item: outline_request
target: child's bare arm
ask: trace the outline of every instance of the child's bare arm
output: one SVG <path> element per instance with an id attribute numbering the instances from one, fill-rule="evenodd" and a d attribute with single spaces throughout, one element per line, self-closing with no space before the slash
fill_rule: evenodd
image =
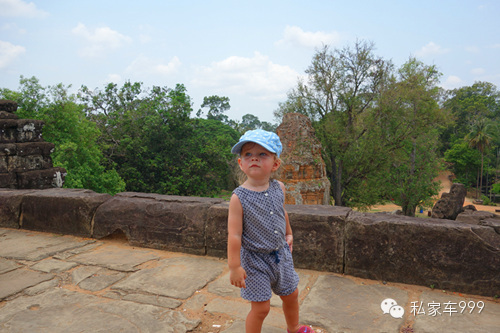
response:
<path id="1" fill-rule="evenodd" d="M 241 288 L 245 288 L 246 273 L 241 264 L 240 254 L 241 246 L 241 240 L 243 224 L 243 210 L 239 199 L 234 193 L 230 200 L 228 220 L 228 244 L 227 248 L 228 264 L 230 271 L 230 281 L 232 285 Z"/>
<path id="2" fill-rule="evenodd" d="M 293 234 L 292 229 L 290 223 L 288 214 L 285 208 L 284 208 L 286 224 L 286 241 L 290 248 L 291 253 L 293 250 Z M 281 182 L 279 182 L 281 188 L 285 196 L 286 193 L 286 189 L 283 183 Z"/>

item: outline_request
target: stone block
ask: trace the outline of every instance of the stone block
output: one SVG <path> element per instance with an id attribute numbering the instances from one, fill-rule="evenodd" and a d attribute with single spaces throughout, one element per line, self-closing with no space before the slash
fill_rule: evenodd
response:
<path id="1" fill-rule="evenodd" d="M 26 156 L 18 155 L 11 156 L 0 156 L 0 172 L 22 172 L 36 170 L 41 170 L 48 169 L 52 168 L 52 160 L 50 156 L 36 155 L 30 155 Z"/>
<path id="2" fill-rule="evenodd" d="M 17 111 L 18 106 L 16 102 L 11 100 L 1 99 L 0 100 L 0 111 L 5 111 L 11 113 Z"/>
<path id="3" fill-rule="evenodd" d="M 228 222 L 228 218 L 229 202 L 224 202 L 219 204 L 211 206 L 208 211 L 207 217 L 206 234 L 207 255 L 216 257 L 227 258 L 227 240 L 228 232 L 227 228 Z"/>
<path id="4" fill-rule="evenodd" d="M 52 143 L 46 142 L 27 142 L 23 143 L 17 143 L 16 148 L 17 155 L 22 156 L 29 156 L 33 155 L 38 156 L 38 155 L 43 156 L 50 156 L 56 146 Z"/>
<path id="5" fill-rule="evenodd" d="M 344 229 L 347 215 L 351 212 L 351 209 L 344 207 L 338 207 L 322 205 L 286 205 L 286 209 L 288 213 L 294 237 L 293 250 L 294 263 L 297 268 L 310 269 L 339 273 L 343 273 L 344 257 Z"/>
<path id="6" fill-rule="evenodd" d="M 17 177 L 15 173 L 14 172 L 10 172 L 8 173 L 0 173 L 0 188 L 13 188 L 11 189 L 17 188 Z"/>
<path id="7" fill-rule="evenodd" d="M 33 170 L 22 172 L 17 173 L 18 189 L 48 189 L 56 187 L 61 187 L 63 179 L 66 174 L 66 170 L 63 168 L 49 168 L 51 169 L 39 170 Z"/>
<path id="8" fill-rule="evenodd" d="M 0 111 L 0 119 L 18 119 L 18 116 L 12 113 L 11 113 L 4 111 Z"/>
<path id="9" fill-rule="evenodd" d="M 0 227 L 15 228 L 19 228 L 20 224 L 21 204 L 23 196 L 37 190 L 11 190 L 3 188 L 0 191 Z"/>
<path id="10" fill-rule="evenodd" d="M 0 156 L 6 156 L 15 155 L 17 152 L 17 148 L 16 144 L 8 143 L 10 144 L 0 144 Z"/>
<path id="11" fill-rule="evenodd" d="M 91 228 L 92 222 L 95 212 L 99 206 L 111 198 L 110 194 L 102 194 L 96 193 L 90 190 L 76 189 L 67 189 L 56 188 L 50 189 L 42 190 L 27 194 L 23 197 L 22 208 L 21 228 L 25 229 L 88 237 L 91 237 Z"/>
<path id="12" fill-rule="evenodd" d="M 44 122 L 40 120 L 24 119 L 2 119 L 0 122 L 0 142 L 5 143 L 13 143 L 34 142 L 43 141 L 42 136 L 42 130 Z"/>
<path id="13" fill-rule="evenodd" d="M 126 234 L 129 241 L 132 245 L 203 255 L 206 253 L 205 244 L 205 229 L 208 209 L 213 205 L 222 202 L 222 199 L 172 196 L 152 194 L 125 192 L 117 195 L 98 208 L 94 221 L 93 238 L 103 238 L 119 230 Z"/>
<path id="14" fill-rule="evenodd" d="M 437 288 L 489 296 L 500 290 L 500 236 L 492 227 L 466 224 L 448 220 L 413 218 L 381 213 L 362 213 L 352 212 L 347 218 L 345 232 L 345 274 L 371 279 L 429 286 L 433 285 Z"/>

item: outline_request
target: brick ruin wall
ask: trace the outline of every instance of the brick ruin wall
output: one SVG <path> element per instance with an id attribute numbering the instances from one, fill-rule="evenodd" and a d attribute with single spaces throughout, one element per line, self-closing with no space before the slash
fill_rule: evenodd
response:
<path id="1" fill-rule="evenodd" d="M 282 122 L 277 129 L 277 133 L 282 142 L 283 150 L 281 157 L 282 161 L 280 180 L 284 183 L 287 191 L 285 199 L 285 204 L 329 205 L 330 201 L 330 182 L 326 174 L 326 167 L 321 154 L 321 145 L 315 135 L 311 122 L 308 117 L 297 113 L 289 113 L 284 116 Z"/>

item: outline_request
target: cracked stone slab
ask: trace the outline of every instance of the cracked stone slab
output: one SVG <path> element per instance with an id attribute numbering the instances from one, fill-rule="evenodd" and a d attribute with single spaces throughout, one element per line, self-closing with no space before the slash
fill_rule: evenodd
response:
<path id="1" fill-rule="evenodd" d="M 496 303 L 489 301 L 482 301 L 484 305 L 480 313 L 477 304 L 480 300 L 446 294 L 439 291 L 424 291 L 418 300 L 410 300 L 410 302 L 419 302 L 414 305 L 419 305 L 422 301 L 422 314 L 413 315 L 415 322 L 413 326 L 415 332 L 429 333 L 434 332 L 461 332 L 480 333 L 497 332 L 500 324 L 500 303 Z M 429 311 L 429 304 L 439 304 L 434 307 L 438 308 L 439 314 L 432 315 Z"/>
<path id="2" fill-rule="evenodd" d="M 0 239 L 0 257 L 10 259 L 36 261 L 44 259 L 61 252 L 81 247 L 94 242 L 93 240 L 83 240 L 68 236 L 63 236 L 52 234 L 42 234 L 24 231 L 12 230 L 4 230 Z"/>
<path id="3" fill-rule="evenodd" d="M 37 263 L 37 264 L 31 266 L 30 268 L 34 270 L 41 271 L 47 273 L 54 273 L 63 272 L 69 270 L 77 265 L 76 263 L 63 261 L 54 259 L 48 259 Z"/>
<path id="4" fill-rule="evenodd" d="M 54 288 L 59 286 L 60 280 L 57 276 L 56 278 L 41 283 L 29 288 L 24 290 L 23 292 L 25 295 L 32 296 L 39 294 L 46 291 L 46 290 Z"/>
<path id="5" fill-rule="evenodd" d="M 159 261 L 158 266 L 153 268 L 145 268 L 138 272 L 132 273 L 129 277 L 113 286 L 112 289 L 121 290 L 131 293 L 138 293 L 155 294 L 178 299 L 187 299 L 197 291 L 202 288 L 221 274 L 226 264 L 223 262 L 207 258 L 191 257 L 176 257 L 166 259 Z"/>
<path id="6" fill-rule="evenodd" d="M 87 245 L 77 248 L 73 249 L 54 255 L 53 258 L 63 260 L 65 260 L 77 254 L 92 250 L 102 245 L 102 243 L 100 242 L 94 242 Z"/>
<path id="7" fill-rule="evenodd" d="M 63 333 L 92 332 L 151 332 L 182 333 L 190 331 L 200 324 L 200 320 L 187 319 L 183 313 L 150 305 L 98 297 L 91 295 L 83 294 L 62 289 L 55 289 L 32 297 L 19 297 L 7 303 L 0 312 L 0 327 L 7 332 L 40 332 Z"/>
<path id="8" fill-rule="evenodd" d="M 135 248 L 126 248 L 110 245 L 111 246 L 100 247 L 89 252 L 78 254 L 67 260 L 73 261 L 81 264 L 99 266 L 114 270 L 129 272 L 133 272 L 138 270 L 137 266 L 145 262 L 158 259 L 159 257 L 155 255 L 152 251 Z"/>
<path id="9" fill-rule="evenodd" d="M 329 332 L 342 332 L 349 333 L 368 332 L 372 333 L 379 332 L 398 332 L 406 317 L 399 319 L 394 318 L 388 314 L 384 315 L 381 306 L 383 300 L 389 298 L 396 300 L 397 304 L 405 306 L 408 300 L 408 293 L 398 288 L 381 285 L 360 285 L 349 279 L 331 275 L 321 275 L 316 281 L 302 305 L 300 311 L 301 323 L 325 328 Z"/>
<path id="10" fill-rule="evenodd" d="M 18 264 L 14 261 L 5 259 L 4 258 L 0 258 L 0 274 L 8 272 L 16 269 L 22 267 L 22 266 Z"/>
<path id="11" fill-rule="evenodd" d="M 77 285 L 82 281 L 94 274 L 102 268 L 95 266 L 82 266 L 77 268 L 71 272 L 71 277 L 73 284 Z"/>
<path id="12" fill-rule="evenodd" d="M 106 288 L 110 286 L 118 281 L 122 279 L 126 276 L 126 273 L 121 272 L 107 269 L 105 268 L 100 268 L 97 272 L 86 278 L 78 284 L 80 288 L 91 291 L 98 291 Z"/>
<path id="13" fill-rule="evenodd" d="M 181 301 L 174 299 L 158 295 L 131 294 L 127 294 L 121 299 L 131 301 L 139 303 L 155 305 L 156 306 L 174 309 L 180 306 L 182 303 Z"/>
<path id="14" fill-rule="evenodd" d="M 32 287 L 42 282 L 52 279 L 55 275 L 40 272 L 36 272 L 23 268 L 15 270 L 0 275 L 0 301 L 8 297 L 16 294 L 22 291 L 27 288 Z"/>

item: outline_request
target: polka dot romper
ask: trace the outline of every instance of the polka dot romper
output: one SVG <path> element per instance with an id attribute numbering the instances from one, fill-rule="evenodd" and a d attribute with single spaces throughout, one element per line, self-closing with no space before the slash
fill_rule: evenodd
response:
<path id="1" fill-rule="evenodd" d="M 232 192 L 238 196 L 243 208 L 243 223 L 241 257 L 241 264 L 247 273 L 246 288 L 241 288 L 241 296 L 247 300 L 256 302 L 267 301 L 273 296 L 271 291 L 280 296 L 286 296 L 294 292 L 297 287 L 299 280 L 298 276 L 294 269 L 292 256 L 285 238 L 286 232 L 286 223 L 284 206 L 284 194 L 278 181 L 272 179 L 267 190 L 260 192 L 253 191 L 240 186 Z"/>

